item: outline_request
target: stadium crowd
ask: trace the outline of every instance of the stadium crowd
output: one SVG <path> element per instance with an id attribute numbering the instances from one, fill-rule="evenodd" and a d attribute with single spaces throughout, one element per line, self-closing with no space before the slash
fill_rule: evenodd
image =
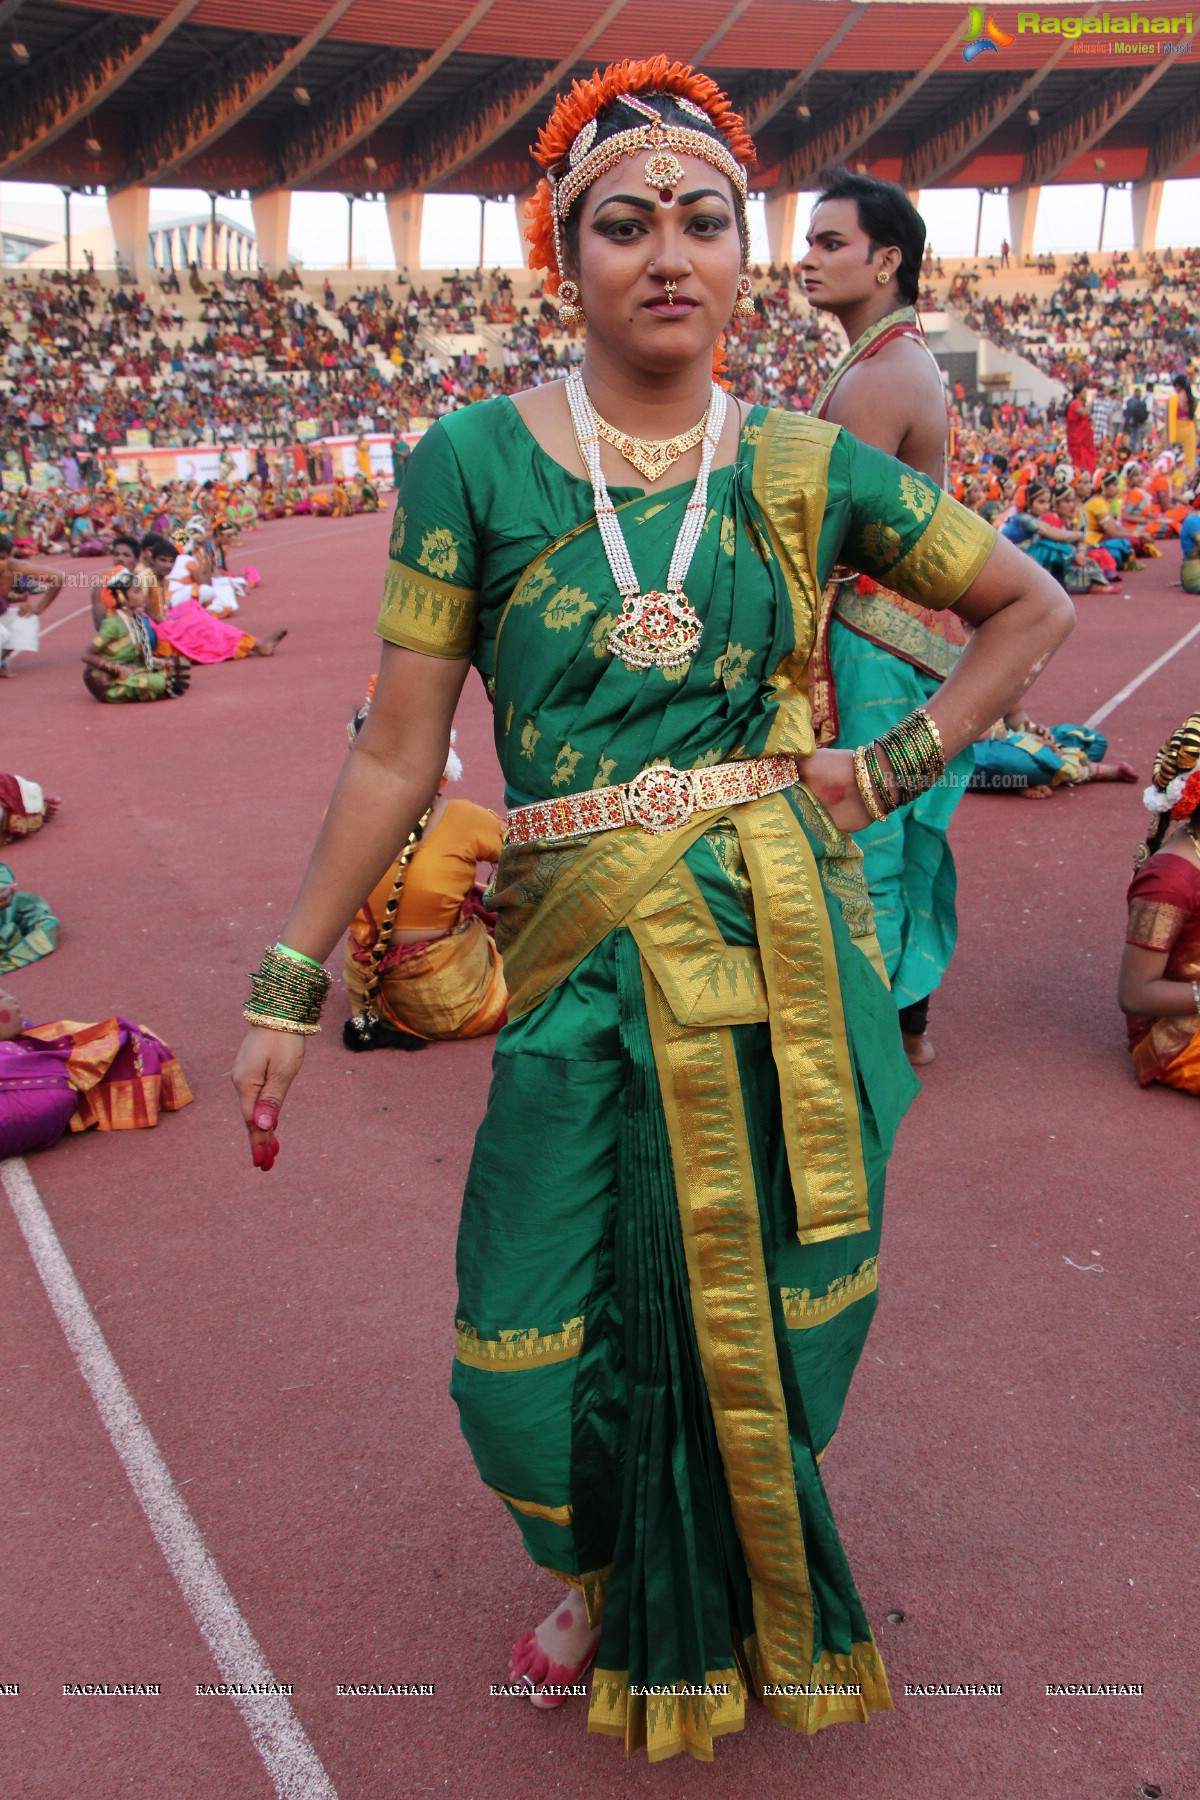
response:
<path id="1" fill-rule="evenodd" d="M 18 275 L 0 288 L 0 431 L 7 450 L 0 523 L 18 558 L 61 551 L 102 556 L 117 535 L 172 534 L 201 514 L 222 550 L 261 520 L 299 514 L 346 516 L 379 505 L 380 476 L 367 447 L 367 433 L 392 438 L 392 478 L 398 477 L 412 437 L 427 421 L 474 401 L 564 376 L 581 353 L 581 340 L 563 332 L 550 299 L 517 303 L 511 277 L 498 270 L 457 272 L 431 287 L 406 276 L 365 283 L 340 302 L 327 278 L 317 302 L 294 273 L 204 279 L 192 268 L 190 318 L 179 305 L 179 278 L 166 280 L 157 296 L 128 281 L 104 288 L 93 273 Z M 1048 528 L 1088 532 L 1094 567 L 1113 561 L 1098 539 L 1120 537 L 1132 547 L 1115 553 L 1125 567 L 1183 525 L 1195 476 L 1194 405 L 1188 372 L 1200 355 L 1199 250 L 1167 251 L 1138 274 L 1120 252 L 1101 271 L 1086 254 L 1073 261 L 1049 296 L 991 294 L 977 268 L 958 271 L 939 300 L 940 261 L 926 256 L 921 307 L 947 306 L 980 334 L 1017 351 L 1071 390 L 1068 398 L 1042 408 L 946 385 L 954 434 L 951 483 L 957 496 L 1003 523 L 1023 513 L 1028 482 L 1043 482 L 1051 495 Z M 727 379 L 751 401 L 807 411 L 841 351 L 839 328 L 806 302 L 799 265 L 755 269 L 756 316 L 727 340 Z M 211 444 L 220 452 L 220 469 L 207 480 L 158 480 L 143 460 L 118 470 L 114 451 L 132 432 L 146 448 Z M 1090 506 L 1094 495 L 1110 509 L 1112 525 L 1063 517 Z M 355 439 L 352 472 L 336 464 L 327 439 Z"/>

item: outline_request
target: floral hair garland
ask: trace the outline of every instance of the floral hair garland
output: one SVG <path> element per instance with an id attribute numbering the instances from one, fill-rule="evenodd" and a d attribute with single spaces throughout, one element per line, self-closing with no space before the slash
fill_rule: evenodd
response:
<path id="1" fill-rule="evenodd" d="M 1152 784 L 1144 791 L 1143 800 L 1148 810 L 1155 815 L 1169 813 L 1174 820 L 1188 819 L 1200 804 L 1200 712 L 1190 716 L 1167 741 L 1156 757 Z"/>

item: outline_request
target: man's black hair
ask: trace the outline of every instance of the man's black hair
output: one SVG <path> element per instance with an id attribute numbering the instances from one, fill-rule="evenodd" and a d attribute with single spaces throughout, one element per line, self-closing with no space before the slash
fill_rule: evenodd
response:
<path id="1" fill-rule="evenodd" d="M 141 542 L 141 551 L 152 556 L 165 555 L 170 554 L 173 558 L 177 553 L 175 544 L 161 533 L 149 533 Z"/>
<path id="2" fill-rule="evenodd" d="M 114 536 L 111 547 L 115 550 L 118 546 L 123 545 L 132 549 L 136 557 L 142 549 L 142 541 L 134 535 L 129 533 L 119 533 Z"/>
<path id="3" fill-rule="evenodd" d="M 813 207 L 825 201 L 846 199 L 855 201 L 860 228 L 868 235 L 872 257 L 881 248 L 896 246 L 900 252 L 897 280 L 898 291 L 905 302 L 915 306 L 919 293 L 921 266 L 926 240 L 926 224 L 902 187 L 843 168 L 836 168 L 825 174 Z"/>

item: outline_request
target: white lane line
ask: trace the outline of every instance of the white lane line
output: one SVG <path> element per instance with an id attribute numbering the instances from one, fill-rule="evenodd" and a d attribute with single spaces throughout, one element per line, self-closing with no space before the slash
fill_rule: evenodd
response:
<path id="1" fill-rule="evenodd" d="M 1151 663 L 1089 717 L 1085 722 L 1086 728 L 1095 728 L 1185 647 L 1200 635 L 1200 621 L 1170 648 Z"/>
<path id="2" fill-rule="evenodd" d="M 41 628 L 40 635 L 43 638 L 75 618 L 90 610 L 90 603 L 68 614 L 58 617 L 51 623 Z"/>
<path id="3" fill-rule="evenodd" d="M 273 1673 L 212 1557 L 128 1389 L 75 1276 L 24 1160 L 13 1158 L 0 1163 L 0 1177 L 53 1308 L 157 1542 L 210 1649 L 225 1683 L 276 1684 Z M 233 1695 L 280 1800 L 337 1800 L 336 1791 L 285 1695 Z"/>

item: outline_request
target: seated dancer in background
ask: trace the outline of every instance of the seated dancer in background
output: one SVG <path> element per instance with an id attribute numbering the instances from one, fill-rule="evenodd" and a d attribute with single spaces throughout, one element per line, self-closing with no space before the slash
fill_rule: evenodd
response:
<path id="1" fill-rule="evenodd" d="M 116 559 L 113 567 L 100 577 L 91 589 L 91 608 L 94 625 L 98 631 L 105 619 L 117 606 L 116 594 L 108 588 L 108 582 L 123 571 L 132 572 L 137 566 L 142 555 L 142 540 L 133 534 L 120 533 L 112 539 L 111 553 Z M 160 616 L 148 607 L 153 616 Z"/>
<path id="2" fill-rule="evenodd" d="M 105 617 L 85 656 L 84 684 L 96 700 L 115 704 L 150 702 L 183 695 L 190 682 L 190 663 L 165 637 L 139 602 L 135 571 L 121 570 L 109 577 L 105 589 L 116 598 L 115 609 Z"/>
<path id="3" fill-rule="evenodd" d="M 1066 724 L 1051 728 L 1035 723 L 1020 705 L 975 744 L 975 765 L 968 785 L 972 791 L 1020 792 L 1027 797 L 1047 798 L 1055 788 L 1107 781 L 1134 782 L 1138 776 L 1129 762 L 1106 763 L 1107 739 L 1100 733 L 1086 727 Z"/>
<path id="4" fill-rule="evenodd" d="M 1024 508 L 1013 514 L 1000 528 L 1001 534 L 1054 575 L 1065 586 L 1069 585 L 1067 577 L 1074 567 L 1080 569 L 1085 589 L 1091 586 L 1092 578 L 1082 550 L 1085 534 L 1082 529 L 1071 529 L 1050 523 L 1047 517 L 1051 498 L 1049 488 L 1043 482 L 1031 481 L 1026 486 Z"/>
<path id="5" fill-rule="evenodd" d="M 253 656 L 271 657 L 287 632 L 282 628 L 259 639 L 228 623 L 208 609 L 205 597 L 216 593 L 212 584 L 194 579 L 205 567 L 197 557 L 200 540 L 193 529 L 180 534 L 180 542 L 189 548 L 180 548 L 163 538 L 150 537 L 144 540 L 144 555 L 151 557 L 156 568 L 161 568 L 160 559 L 172 558 L 166 578 L 168 603 L 163 625 L 176 651 L 194 663 L 206 665 Z"/>
<path id="6" fill-rule="evenodd" d="M 1118 1003 L 1126 1014 L 1130 1049 L 1137 1078 L 1144 1087 L 1157 1082 L 1200 1095 L 1200 713 L 1194 713 L 1175 731 L 1159 751 L 1145 801 L 1155 820 L 1145 843 L 1138 848 L 1136 872 L 1128 890 L 1128 929 L 1119 975 Z"/>
<path id="7" fill-rule="evenodd" d="M 58 921 L 44 897 L 17 891 L 13 872 L 7 864 L 0 863 L 0 973 L 5 973 L 27 965 L 52 953 L 57 943 Z"/>
<path id="8" fill-rule="evenodd" d="M 50 1148 L 68 1127 L 77 1134 L 94 1126 L 103 1131 L 154 1127 L 161 1111 L 178 1111 L 193 1099 L 185 1077 L 170 1047 L 151 1033 L 118 1015 L 92 1025 L 66 1020 L 35 1027 L 23 1021 L 19 1005 L 13 996 L 0 990 L 0 1158 Z"/>
<path id="9" fill-rule="evenodd" d="M 11 657 L 19 653 L 36 651 L 40 640 L 39 617 L 54 601 L 63 587 L 63 577 L 57 571 L 35 567 L 15 568 L 13 561 L 13 538 L 0 532 L 0 678 L 12 678 Z"/>
<path id="10" fill-rule="evenodd" d="M 0 774 L 0 847 L 35 834 L 57 811 L 61 803 L 57 797 L 45 795 L 40 785 L 18 775 Z"/>
<path id="11" fill-rule="evenodd" d="M 1191 509 L 1183 520 L 1180 532 L 1182 559 L 1180 573 L 1181 584 L 1185 592 L 1200 596 L 1200 492 L 1192 502 Z"/>
<path id="12" fill-rule="evenodd" d="M 344 978 L 355 1012 L 342 1031 L 346 1047 L 355 1051 L 387 1047 L 416 1050 L 430 1042 L 488 1035 L 504 1024 L 507 996 L 501 963 L 476 887 L 477 865 L 497 863 L 503 840 L 503 826 L 493 812 L 466 799 L 446 799 L 446 785 L 462 779 L 461 760 L 452 745 L 436 798 L 414 829 L 405 848 L 354 918 L 345 947 Z M 370 707 L 370 694 L 348 729 L 352 745 Z"/>
<path id="13" fill-rule="evenodd" d="M 1087 523 L 1086 542 L 1088 546 L 1101 546 L 1115 561 L 1118 568 L 1136 571 L 1135 546 L 1131 538 L 1122 532 L 1113 509 L 1118 499 L 1119 482 L 1116 473 L 1107 472 L 1082 504 Z"/>

